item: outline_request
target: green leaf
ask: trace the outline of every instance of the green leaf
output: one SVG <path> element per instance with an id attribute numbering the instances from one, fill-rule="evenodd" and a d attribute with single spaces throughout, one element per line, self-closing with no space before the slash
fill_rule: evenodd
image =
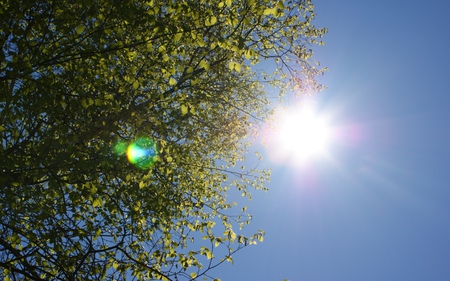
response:
<path id="1" fill-rule="evenodd" d="M 237 63 L 234 64 L 234 69 L 238 72 L 242 71 L 241 70 L 241 64 Z"/>
<path id="2" fill-rule="evenodd" d="M 204 60 L 201 60 L 199 64 L 200 67 L 203 67 L 207 72 L 210 68 L 210 64 Z"/>
<path id="3" fill-rule="evenodd" d="M 88 109 L 89 105 L 87 101 L 85 100 L 87 99 L 82 99 L 81 102 L 82 107 L 86 109 L 87 107 Z"/>
<path id="4" fill-rule="evenodd" d="M 241 70 L 241 64 L 231 61 L 228 64 L 228 68 L 231 70 L 236 70 L 234 71 L 240 72 Z"/>
<path id="5" fill-rule="evenodd" d="M 263 15 L 275 15 L 277 11 L 277 9 L 275 8 L 266 8 L 263 13 Z"/>
<path id="6" fill-rule="evenodd" d="M 102 231 L 101 229 L 97 229 L 94 236 L 94 241 L 96 239 L 101 235 Z"/>
<path id="7" fill-rule="evenodd" d="M 210 25 L 215 25 L 213 24 L 217 23 L 217 17 L 216 16 L 212 16 L 210 19 Z"/>
<path id="8" fill-rule="evenodd" d="M 230 70 L 234 70 L 235 66 L 235 62 L 231 61 L 228 63 L 228 67 Z"/>
<path id="9" fill-rule="evenodd" d="M 173 39 L 174 43 L 175 43 L 179 42 L 182 36 L 182 33 L 180 32 L 176 33 L 175 32 Z"/>
<path id="10" fill-rule="evenodd" d="M 246 59 L 249 60 L 253 57 L 254 57 L 255 53 L 253 49 L 249 49 L 247 50 L 246 50 L 244 54 Z"/>
<path id="11" fill-rule="evenodd" d="M 183 104 L 182 106 L 181 104 L 181 107 L 182 115 L 186 115 L 188 112 L 188 107 L 187 106 Z"/>
<path id="12" fill-rule="evenodd" d="M 190 276 L 193 280 L 194 279 L 197 277 L 197 273 L 196 272 L 192 272 L 191 274 L 190 272 Z"/>
<path id="13" fill-rule="evenodd" d="M 79 35 L 85 30 L 85 26 L 83 25 L 78 25 L 76 29 L 76 33 Z"/>
<path id="14" fill-rule="evenodd" d="M 101 198 L 97 198 L 93 201 L 92 205 L 94 208 L 98 207 L 102 205 L 102 200 Z"/>

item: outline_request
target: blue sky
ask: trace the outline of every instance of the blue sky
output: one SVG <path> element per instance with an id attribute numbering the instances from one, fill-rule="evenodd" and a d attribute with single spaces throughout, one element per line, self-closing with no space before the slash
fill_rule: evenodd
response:
<path id="1" fill-rule="evenodd" d="M 316 58 L 331 69 L 322 80 L 329 88 L 315 97 L 320 110 L 332 116 L 332 125 L 345 137 L 337 138 L 329 148 L 329 157 L 313 159 L 309 164 L 296 167 L 272 163 L 267 160 L 264 164 L 274 168 L 269 193 L 255 192 L 248 209 L 255 215 L 250 228 L 266 230 L 265 242 L 248 248 L 234 256 L 235 264 L 219 267 L 214 273 L 224 281 L 241 280 L 280 281 L 285 278 L 294 281 L 344 281 L 450 280 L 450 124 L 450 69 L 450 24 L 448 15 L 450 1 L 387 1 L 323 0 L 315 2 L 317 15 L 316 26 L 329 27 L 329 33 L 325 38 L 326 45 L 316 50 Z"/>

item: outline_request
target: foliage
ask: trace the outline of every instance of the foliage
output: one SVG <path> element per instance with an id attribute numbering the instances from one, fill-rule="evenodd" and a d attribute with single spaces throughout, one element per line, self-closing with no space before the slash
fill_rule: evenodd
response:
<path id="1" fill-rule="evenodd" d="M 268 100 L 263 84 L 297 86 L 301 92 L 320 88 L 313 78 L 322 72 L 312 64 L 310 47 L 327 31 L 313 27 L 313 6 L 310 1 L 292 0 L 274 2 L 266 0 L 139 1 L 91 0 L 67 1 L 45 1 L 5 0 L 0 7 L 0 189 L 0 272 L 5 280 L 121 280 L 133 277 L 139 280 L 177 280 L 212 279 L 208 271 L 225 261 L 232 261 L 233 252 L 262 239 L 262 230 L 251 237 L 235 233 L 252 219 L 243 207 L 239 212 L 226 196 L 235 189 L 250 198 L 249 188 L 264 189 L 269 172 L 236 167 L 244 158 L 252 128 L 267 116 Z M 255 70 L 261 60 L 274 60 L 278 69 L 271 74 Z"/>

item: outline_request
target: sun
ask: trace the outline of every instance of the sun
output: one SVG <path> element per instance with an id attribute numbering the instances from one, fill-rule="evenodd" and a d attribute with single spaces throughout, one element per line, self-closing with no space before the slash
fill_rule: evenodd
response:
<path id="1" fill-rule="evenodd" d="M 311 106 L 303 106 L 290 108 L 286 108 L 276 111 L 268 139 L 268 145 L 269 151 L 273 158 L 280 161 L 299 162 L 304 162 L 320 156 L 326 154 L 327 148 L 330 140 L 331 130 L 326 118 L 320 114 Z"/>

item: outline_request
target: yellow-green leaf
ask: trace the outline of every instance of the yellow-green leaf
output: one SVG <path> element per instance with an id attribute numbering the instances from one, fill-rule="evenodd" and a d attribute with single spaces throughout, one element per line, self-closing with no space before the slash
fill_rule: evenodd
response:
<path id="1" fill-rule="evenodd" d="M 176 43 L 181 39 L 182 36 L 182 33 L 180 32 L 175 34 L 174 35 L 173 39 L 175 44 Z"/>
<path id="2" fill-rule="evenodd" d="M 196 272 L 192 272 L 190 275 L 192 279 L 193 277 L 193 279 L 197 277 L 197 273 Z"/>
<path id="3" fill-rule="evenodd" d="M 147 52 L 148 51 L 149 51 L 153 50 L 153 46 L 151 42 L 150 41 L 146 43 Z"/>
<path id="4" fill-rule="evenodd" d="M 201 62 L 200 60 L 199 66 L 202 67 L 207 71 L 210 69 L 210 64 L 204 60 L 202 60 Z"/>
<path id="5" fill-rule="evenodd" d="M 76 29 L 76 33 L 79 35 L 85 30 L 85 26 L 83 25 L 78 25 Z"/>
<path id="6" fill-rule="evenodd" d="M 175 79 L 174 78 L 170 78 L 169 81 L 169 85 L 172 86 L 176 84 L 177 83 Z"/>
<path id="7" fill-rule="evenodd" d="M 81 102 L 82 107 L 86 109 L 87 107 L 88 109 L 89 105 L 87 101 L 85 100 L 87 99 L 82 99 Z"/>
<path id="8" fill-rule="evenodd" d="M 188 107 L 186 105 L 182 105 L 181 107 L 182 115 L 184 115 L 188 113 Z"/>
<path id="9" fill-rule="evenodd" d="M 97 207 L 101 206 L 102 205 L 102 201 L 101 198 L 96 198 L 98 199 L 95 199 L 92 205 L 94 208 Z"/>
<path id="10" fill-rule="evenodd" d="M 231 61 L 230 61 L 228 65 L 229 69 L 232 70 L 236 70 L 238 72 L 242 71 L 241 70 L 241 64 Z"/>
<path id="11" fill-rule="evenodd" d="M 241 70 L 241 64 L 237 63 L 235 63 L 234 68 L 237 72 L 240 72 Z"/>
<path id="12" fill-rule="evenodd" d="M 276 12 L 276 8 L 266 8 L 263 13 L 264 15 L 268 15 L 275 14 Z"/>
<path id="13" fill-rule="evenodd" d="M 216 16 L 212 16 L 210 19 L 210 24 L 213 25 L 216 23 L 217 23 L 217 17 Z"/>
<path id="14" fill-rule="evenodd" d="M 158 52 L 160 52 L 161 53 L 166 52 L 166 47 L 164 45 L 160 45 L 162 46 L 158 47 Z"/>
<path id="15" fill-rule="evenodd" d="M 211 260 L 213 258 L 213 254 L 209 251 L 206 251 L 206 256 L 208 260 Z"/>
<path id="16" fill-rule="evenodd" d="M 247 50 L 246 50 L 244 54 L 245 54 L 245 58 L 248 60 L 252 58 L 254 55 L 254 51 L 251 49 Z"/>
<path id="17" fill-rule="evenodd" d="M 99 237 L 102 231 L 100 228 L 98 229 L 97 229 L 95 233 L 94 238 L 95 239 Z"/>

